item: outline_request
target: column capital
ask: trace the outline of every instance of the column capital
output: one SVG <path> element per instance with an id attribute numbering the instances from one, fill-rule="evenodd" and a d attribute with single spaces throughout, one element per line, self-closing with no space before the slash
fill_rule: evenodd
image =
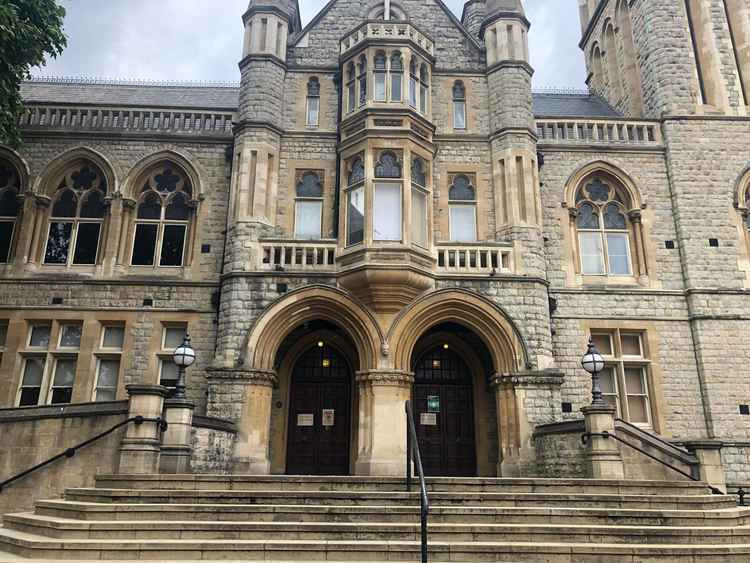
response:
<path id="1" fill-rule="evenodd" d="M 356 381 L 361 385 L 367 384 L 376 385 L 386 385 L 409 386 L 413 384 L 414 380 L 414 374 L 410 372 L 398 370 L 369 370 L 357 372 L 356 377 Z"/>

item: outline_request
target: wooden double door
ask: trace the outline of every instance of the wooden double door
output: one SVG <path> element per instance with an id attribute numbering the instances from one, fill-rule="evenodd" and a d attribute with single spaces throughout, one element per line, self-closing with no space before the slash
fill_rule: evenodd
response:
<path id="1" fill-rule="evenodd" d="M 461 356 L 441 345 L 429 351 L 420 358 L 415 367 L 414 406 L 418 441 L 425 474 L 429 476 L 476 476 L 476 455 L 473 398 L 473 377 Z"/>
<path id="2" fill-rule="evenodd" d="M 350 470 L 351 388 L 352 371 L 344 357 L 335 350 L 326 345 L 321 346 L 315 345 L 299 358 L 293 369 L 291 381 L 287 443 L 287 475 L 348 475 Z"/>

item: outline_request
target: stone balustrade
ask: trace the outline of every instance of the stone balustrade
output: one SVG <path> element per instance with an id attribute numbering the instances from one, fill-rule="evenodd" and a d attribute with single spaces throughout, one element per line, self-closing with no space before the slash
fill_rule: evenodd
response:
<path id="1" fill-rule="evenodd" d="M 592 144 L 650 146 L 660 147 L 663 143 L 659 122 L 608 120 L 561 119 L 540 119 L 536 121 L 537 133 L 540 145 L 549 144 Z"/>
<path id="2" fill-rule="evenodd" d="M 437 246 L 437 264 L 436 269 L 439 274 L 473 275 L 478 274 L 514 274 L 513 249 L 507 246 L 488 243 L 480 244 L 466 244 L 444 243 Z"/>
<path id="3" fill-rule="evenodd" d="M 181 111 L 156 109 L 139 109 L 96 107 L 55 106 L 43 104 L 34 104 L 29 106 L 19 119 L 19 127 L 26 129 L 51 129 L 107 131 L 114 130 L 153 133 L 168 133 L 232 137 L 233 113 L 229 112 Z"/>
<path id="4" fill-rule="evenodd" d="M 266 271 L 336 271 L 336 255 L 337 243 L 333 240 L 316 241 L 284 240 L 261 240 L 258 269 Z"/>
<path id="5" fill-rule="evenodd" d="M 402 40 L 411 42 L 431 56 L 434 56 L 434 41 L 411 24 L 403 21 L 368 21 L 360 26 L 344 37 L 340 43 L 340 53 L 343 55 L 356 47 L 364 41 L 369 39 L 384 40 Z"/>

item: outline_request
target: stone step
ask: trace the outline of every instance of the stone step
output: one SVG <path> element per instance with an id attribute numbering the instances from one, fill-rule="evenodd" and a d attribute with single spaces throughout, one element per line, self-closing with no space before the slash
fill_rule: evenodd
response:
<path id="1" fill-rule="evenodd" d="M 358 523 L 266 522 L 247 522 L 141 521 L 110 521 L 88 522 L 42 516 L 25 513 L 5 516 L 4 524 L 7 529 L 50 538 L 68 540 L 213 540 L 217 539 L 260 540 L 271 538 L 278 540 L 397 541 L 420 541 L 420 525 L 416 523 L 387 523 L 380 522 Z M 430 540 L 436 542 L 525 542 L 639 544 L 750 544 L 750 527 L 684 527 L 650 526 L 543 524 L 448 524 L 431 523 L 429 527 Z"/>
<path id="2" fill-rule="evenodd" d="M 232 504 L 132 504 L 92 503 L 63 500 L 37 501 L 35 511 L 37 515 L 88 521 L 106 521 L 179 520 L 227 522 L 236 521 L 279 522 L 381 522 L 411 523 L 419 520 L 419 506 L 374 505 L 370 506 L 254 504 L 250 505 Z M 609 524 L 655 526 L 728 526 L 750 525 L 750 508 L 709 510 L 662 510 L 564 507 L 511 507 L 431 506 L 430 522 L 449 524 L 480 524 L 497 523 L 520 524 L 581 524 L 604 525 Z"/>
<path id="3" fill-rule="evenodd" d="M 109 559 L 139 559 L 180 561 L 200 559 L 233 559 L 255 561 L 272 559 L 298 561 L 321 560 L 355 561 L 372 560 L 395 560 L 412 561 L 417 559 L 420 547 L 418 542 L 397 541 L 245 540 L 231 539 L 215 540 L 65 540 L 41 538 L 36 535 L 0 528 L 0 549 L 23 557 L 76 560 Z M 480 561 L 513 562 L 598 563 L 640 563 L 662 561 L 745 563 L 750 559 L 750 545 L 705 544 L 701 545 L 668 544 L 658 545 L 593 543 L 567 544 L 551 542 L 431 542 L 430 547 L 430 561 L 475 562 Z"/>
<path id="4" fill-rule="evenodd" d="M 341 476 L 269 476 L 223 475 L 112 475 L 96 477 L 96 487 L 108 489 L 227 490 L 338 491 L 405 491 L 405 478 Z M 705 483 L 689 481 L 635 481 L 579 479 L 493 478 L 436 478 L 427 478 L 427 490 L 433 492 L 517 492 L 581 493 L 594 492 L 615 494 L 682 495 L 704 495 L 711 492 Z M 414 479 L 414 488 L 418 487 L 418 481 Z"/>
<path id="5" fill-rule="evenodd" d="M 313 504 L 360 505 L 414 505 L 419 503 L 419 494 L 415 492 L 369 491 L 295 491 L 273 490 L 254 491 L 238 490 L 198 490 L 77 488 L 67 490 L 65 496 L 66 500 L 107 503 L 127 503 L 232 504 L 289 504 L 308 505 Z M 557 506 L 601 508 L 637 508 L 678 510 L 706 510 L 735 507 L 736 503 L 733 497 L 707 494 L 681 496 L 671 495 L 540 493 L 450 492 L 435 492 L 429 495 L 431 504 L 438 506 L 527 506 L 548 507 Z"/>

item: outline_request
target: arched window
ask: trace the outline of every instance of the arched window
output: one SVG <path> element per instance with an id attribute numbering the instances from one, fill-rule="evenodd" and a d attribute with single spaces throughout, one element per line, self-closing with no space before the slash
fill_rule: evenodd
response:
<path id="1" fill-rule="evenodd" d="M 591 85 L 596 91 L 600 88 L 604 81 L 603 72 L 603 68 L 601 51 L 599 45 L 595 43 L 591 52 L 591 66 L 590 71 L 592 75 L 591 78 Z"/>
<path id="2" fill-rule="evenodd" d="M 19 175 L 13 166 L 7 162 L 0 159 L 0 264 L 11 262 L 11 251 L 16 230 L 16 226 L 20 209 L 18 198 L 20 190 L 20 180 Z"/>
<path id="3" fill-rule="evenodd" d="M 427 113 L 427 108 L 429 88 L 429 72 L 426 64 L 423 63 L 420 68 L 420 113 Z"/>
<path id="4" fill-rule="evenodd" d="M 365 211 L 364 197 L 365 193 L 364 184 L 365 172 L 362 157 L 358 156 L 350 160 L 348 178 L 348 185 L 346 193 L 347 211 L 347 246 L 363 243 L 364 237 Z"/>
<path id="5" fill-rule="evenodd" d="M 391 75 L 391 101 L 396 102 L 400 102 L 403 98 L 403 61 L 400 52 L 394 52 L 391 56 L 390 62 L 391 68 L 390 67 Z"/>
<path id="6" fill-rule="evenodd" d="M 620 102 L 623 96 L 623 91 L 621 79 L 621 72 L 615 39 L 614 26 L 610 19 L 605 27 L 604 36 L 604 43 L 607 67 L 607 72 L 609 79 L 611 97 L 616 103 Z"/>
<path id="7" fill-rule="evenodd" d="M 450 241 L 473 242 L 477 240 L 476 211 L 476 191 L 471 180 L 467 175 L 459 174 L 454 177 L 449 190 L 449 203 Z"/>
<path id="8" fill-rule="evenodd" d="M 373 20 L 379 20 L 402 21 L 406 19 L 405 15 L 402 10 L 391 3 L 390 2 L 387 10 L 384 2 L 370 10 L 368 14 L 368 19 Z"/>
<path id="9" fill-rule="evenodd" d="M 347 88 L 348 102 L 347 106 L 348 112 L 353 112 L 356 106 L 356 72 L 354 63 L 350 62 L 347 68 Z"/>
<path id="10" fill-rule="evenodd" d="M 423 248 L 428 248 L 428 199 L 426 165 L 423 159 L 419 157 L 413 157 L 411 167 L 412 194 L 411 205 L 411 226 L 412 242 L 417 245 Z"/>
<path id="11" fill-rule="evenodd" d="M 169 162 L 163 162 L 151 168 L 140 185 L 141 192 L 137 202 L 135 228 L 131 264 L 135 266 L 148 266 L 177 267 L 184 266 L 186 243 L 192 212 L 191 206 L 192 188 L 188 178 L 178 167 Z"/>
<path id="12" fill-rule="evenodd" d="M 387 100 L 386 87 L 386 75 L 387 71 L 386 64 L 386 56 L 384 52 L 378 51 L 376 54 L 374 61 L 374 100 L 378 102 L 383 102 Z"/>
<path id="13" fill-rule="evenodd" d="M 105 198 L 107 190 L 106 180 L 100 170 L 90 162 L 80 161 L 66 170 L 52 199 L 47 239 L 44 254 L 44 265 L 96 265 L 99 253 L 99 246 L 106 209 Z"/>
<path id="14" fill-rule="evenodd" d="M 465 87 L 462 81 L 458 80 L 453 84 L 453 128 L 461 130 L 466 129 L 466 96 Z"/>
<path id="15" fill-rule="evenodd" d="M 418 106 L 418 83 L 419 81 L 417 64 L 416 60 L 413 56 L 410 61 L 409 72 L 409 103 L 415 110 Z"/>
<path id="16" fill-rule="evenodd" d="M 642 90 L 640 69 L 637 60 L 632 28 L 629 4 L 628 0 L 619 0 L 618 4 L 615 11 L 617 20 L 616 31 L 616 35 L 620 37 L 622 46 L 622 51 L 624 60 L 623 77 L 624 83 L 630 99 L 630 104 L 631 115 L 640 116 L 643 110 L 642 105 Z"/>
<path id="17" fill-rule="evenodd" d="M 323 184 L 322 179 L 323 171 L 305 171 L 298 174 L 296 189 L 295 214 L 295 237 L 301 239 L 319 239 L 322 235 Z"/>
<path id="18" fill-rule="evenodd" d="M 308 82 L 307 87 L 307 97 L 306 120 L 307 126 L 314 127 L 318 126 L 319 122 L 320 100 L 320 84 L 317 77 L 311 77 Z"/>
<path id="19" fill-rule="evenodd" d="M 362 55 L 359 60 L 358 67 L 358 76 L 359 98 L 359 106 L 365 106 L 367 99 L 367 61 L 366 56 Z"/>
<path id="20" fill-rule="evenodd" d="M 611 183 L 600 177 L 594 176 L 579 189 L 576 195 L 576 207 L 577 211 L 576 224 L 577 229 L 581 271 L 585 275 L 631 276 L 633 271 L 631 258 L 630 227 L 625 200 Z"/>

